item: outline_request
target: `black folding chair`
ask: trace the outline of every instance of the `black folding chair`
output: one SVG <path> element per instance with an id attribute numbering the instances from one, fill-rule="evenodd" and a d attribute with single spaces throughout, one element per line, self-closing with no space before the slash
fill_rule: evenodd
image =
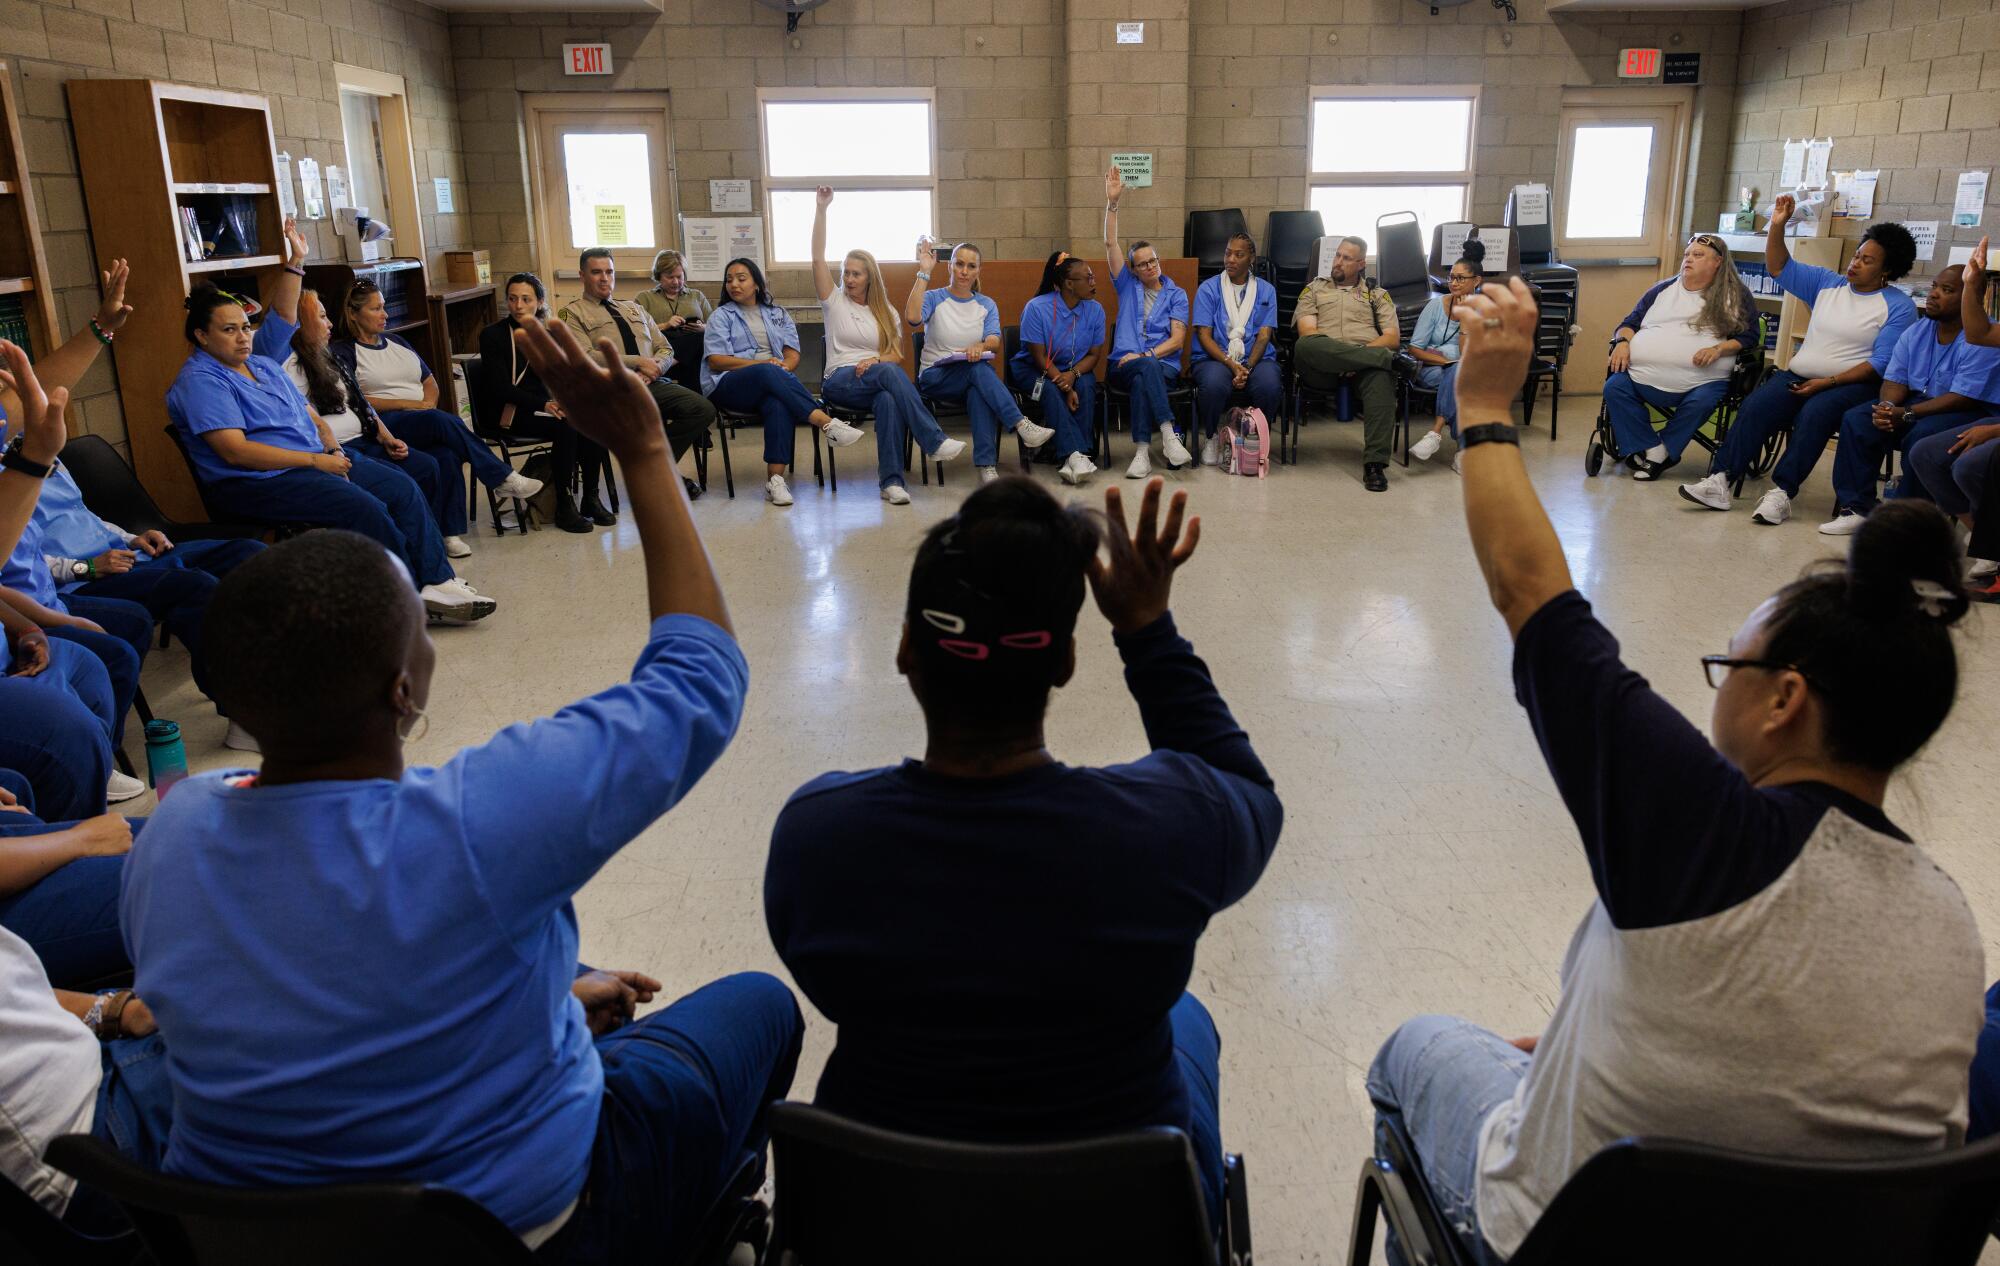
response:
<path id="1" fill-rule="evenodd" d="M 1312 278 L 1313 254 L 1315 245 L 1326 233 L 1321 215 L 1316 211 L 1274 211 L 1269 214 L 1262 256 L 1270 263 L 1277 300 L 1279 329 L 1287 329 L 1290 325 L 1298 296 Z"/>
<path id="2" fill-rule="evenodd" d="M 1522 426 L 1531 425 L 1535 402 L 1543 380 L 1550 381 L 1551 443 L 1557 438 L 1562 377 L 1573 338 L 1575 304 L 1567 295 L 1534 287 L 1539 313 L 1535 342 L 1523 387 L 1522 400 Z"/>
<path id="3" fill-rule="evenodd" d="M 482 359 L 478 354 L 455 357 L 464 373 L 472 417 L 472 432 L 481 442 L 496 450 L 502 461 L 514 468 L 517 457 L 522 464 L 536 455 L 546 456 L 552 452 L 553 444 L 548 439 L 515 434 L 500 426 L 498 417 L 491 415 L 494 400 L 488 391 Z M 487 487 L 485 491 L 495 535 L 504 535 L 499 494 Z M 521 535 L 529 532 L 529 505 L 523 498 L 513 497 L 512 501 Z M 475 480 L 468 517 L 476 523 L 477 493 L 484 487 Z"/>
<path id="4" fill-rule="evenodd" d="M 142 1259 L 144 1249 L 137 1235 L 129 1229 L 110 1236 L 85 1235 L 56 1217 L 9 1180 L 0 1177 L 0 1260 L 15 1266 L 127 1266 Z"/>
<path id="5" fill-rule="evenodd" d="M 1396 307 L 1401 335 L 1406 344 L 1413 335 L 1416 323 L 1433 292 L 1421 226 L 1414 212 L 1393 212 L 1379 217 L 1376 223 L 1376 264 L 1377 282 L 1390 296 Z"/>
<path id="6" fill-rule="evenodd" d="M 1616 1263 L 1620 1266 L 1766 1266 L 1776 1263 L 1810 1263 L 1817 1266 L 1969 1266 L 1978 1261 L 2000 1205 L 2000 1137 L 1954 1150 L 1879 1162 L 1810 1161 L 1759 1156 L 1683 1141 L 1638 1137 L 1615 1141 L 1592 1157 L 1568 1179 L 1509 1262 L 1509 1266 L 1571 1266 L 1576 1263 Z M 1427 1266 L 1470 1266 L 1473 1259 L 1439 1212 L 1406 1132 L 1392 1123 L 1383 1151 L 1362 1166 L 1349 1252 L 1349 1266 L 1370 1262 L 1377 1214 L 1384 1214 L 1407 1260 Z"/>
<path id="7" fill-rule="evenodd" d="M 1229 239 L 1238 234 L 1248 236 L 1247 222 L 1240 207 L 1214 210 L 1196 210 L 1188 212 L 1184 233 L 1183 255 L 1197 259 L 1197 281 L 1202 281 L 1225 270 L 1223 259 Z"/>
<path id="8" fill-rule="evenodd" d="M 775 1190 L 771 1260 L 806 1266 L 897 1266 L 949 1262 L 956 1266 L 1095 1266 L 1114 1262 L 1156 1266 L 1249 1266 L 1251 1259 L 1247 1191 L 1240 1157 L 1226 1157 L 1225 1225 L 1219 1242 L 1212 1232 L 1192 1148 L 1182 1131 L 1161 1127 L 1100 1138 L 1041 1145 L 986 1145 L 919 1138 L 862 1125 L 803 1104 L 782 1101 L 771 1108 Z"/>

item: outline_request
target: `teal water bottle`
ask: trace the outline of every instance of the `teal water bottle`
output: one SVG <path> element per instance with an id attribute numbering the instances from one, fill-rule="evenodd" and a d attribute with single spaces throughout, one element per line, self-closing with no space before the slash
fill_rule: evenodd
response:
<path id="1" fill-rule="evenodd" d="M 157 797 L 163 799 L 173 785 L 187 776 L 188 772 L 184 748 L 178 725 L 175 721 L 155 719 L 144 724 L 146 751 L 150 782 Z"/>

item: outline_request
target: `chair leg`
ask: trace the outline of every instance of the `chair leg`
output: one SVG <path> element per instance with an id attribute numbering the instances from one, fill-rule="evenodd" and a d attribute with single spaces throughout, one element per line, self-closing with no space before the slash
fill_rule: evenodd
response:
<path id="1" fill-rule="evenodd" d="M 149 723 L 154 720 L 154 716 L 143 693 L 143 688 L 135 692 L 133 708 L 142 725 Z"/>
<path id="2" fill-rule="evenodd" d="M 1348 1266 L 1368 1266 L 1372 1259 L 1375 1228 L 1381 1204 L 1381 1190 L 1368 1174 L 1364 1174 L 1358 1188 L 1348 1256 Z"/>
<path id="3" fill-rule="evenodd" d="M 1224 1253 L 1223 1266 L 1251 1266 L 1253 1259 L 1247 1175 L 1242 1156 L 1227 1152 L 1224 1157 L 1225 1178 L 1223 1243 Z"/>
<path id="4" fill-rule="evenodd" d="M 122 746 L 114 747 L 114 758 L 119 771 L 130 777 L 138 777 L 134 765 Z"/>
<path id="5" fill-rule="evenodd" d="M 1556 442 L 1559 423 L 1559 404 L 1562 385 L 1559 371 L 1552 380 L 1550 442 Z"/>

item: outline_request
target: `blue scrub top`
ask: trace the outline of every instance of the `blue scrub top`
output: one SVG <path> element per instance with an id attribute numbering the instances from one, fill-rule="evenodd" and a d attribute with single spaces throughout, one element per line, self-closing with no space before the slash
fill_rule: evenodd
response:
<path id="1" fill-rule="evenodd" d="M 1084 299 L 1072 309 L 1064 306 L 1058 293 L 1052 292 L 1031 298 L 1023 310 L 1018 333 L 1019 348 L 1013 364 L 1031 374 L 1036 367 L 1027 345 L 1036 344 L 1046 348 L 1051 361 L 1059 371 L 1067 371 L 1103 343 L 1105 335 L 1105 311 L 1095 299 Z"/>
<path id="2" fill-rule="evenodd" d="M 1223 298 L 1222 286 L 1227 282 L 1226 274 L 1216 274 L 1199 284 L 1193 306 L 1192 327 L 1209 327 L 1218 346 L 1226 351 L 1230 325 L 1228 310 Z M 1267 328 L 1276 331 L 1277 309 L 1275 289 L 1263 279 L 1253 276 L 1248 280 L 1253 289 L 1250 317 L 1245 332 L 1244 355 L 1248 355 L 1259 331 Z M 1210 359 L 1198 338 L 1190 336 L 1191 353 L 1195 364 Z"/>
<path id="3" fill-rule="evenodd" d="M 2000 402 L 2000 350 L 1969 344 L 1962 330 L 1950 343 L 1941 345 L 1937 339 L 1937 321 L 1921 317 L 1900 335 L 1883 376 L 1885 381 L 1901 383 L 1911 390 L 1931 398 L 1954 392 L 1988 404 Z"/>
<path id="4" fill-rule="evenodd" d="M 231 370 L 203 349 L 192 352 L 166 396 L 170 420 L 186 437 L 191 458 L 202 483 L 234 478 L 267 478 L 284 472 L 277 470 L 249 470 L 228 465 L 208 444 L 205 433 L 226 429 L 241 429 L 248 440 L 291 451 L 318 453 L 325 448 L 305 401 L 281 366 L 271 359 L 253 354 L 247 363 L 255 381 Z"/>
<path id="5" fill-rule="evenodd" d="M 1163 274 L 1161 284 L 1162 292 L 1153 309 L 1151 319 L 1141 331 L 1141 314 L 1144 310 L 1143 285 L 1130 265 L 1120 270 L 1114 284 L 1118 305 L 1118 310 L 1110 355 L 1113 366 L 1128 353 L 1144 353 L 1166 341 L 1171 333 L 1171 323 L 1176 320 L 1188 324 L 1189 304 L 1187 292 Z M 1178 372 L 1182 367 L 1186 349 L 1162 360 Z"/>

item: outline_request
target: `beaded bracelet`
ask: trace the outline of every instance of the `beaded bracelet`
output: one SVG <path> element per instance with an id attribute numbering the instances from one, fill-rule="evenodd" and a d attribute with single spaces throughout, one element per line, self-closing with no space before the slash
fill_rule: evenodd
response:
<path id="1" fill-rule="evenodd" d="M 101 344 L 105 346 L 111 346 L 115 337 L 113 333 L 105 331 L 96 318 L 92 317 L 89 321 L 89 327 Z"/>

